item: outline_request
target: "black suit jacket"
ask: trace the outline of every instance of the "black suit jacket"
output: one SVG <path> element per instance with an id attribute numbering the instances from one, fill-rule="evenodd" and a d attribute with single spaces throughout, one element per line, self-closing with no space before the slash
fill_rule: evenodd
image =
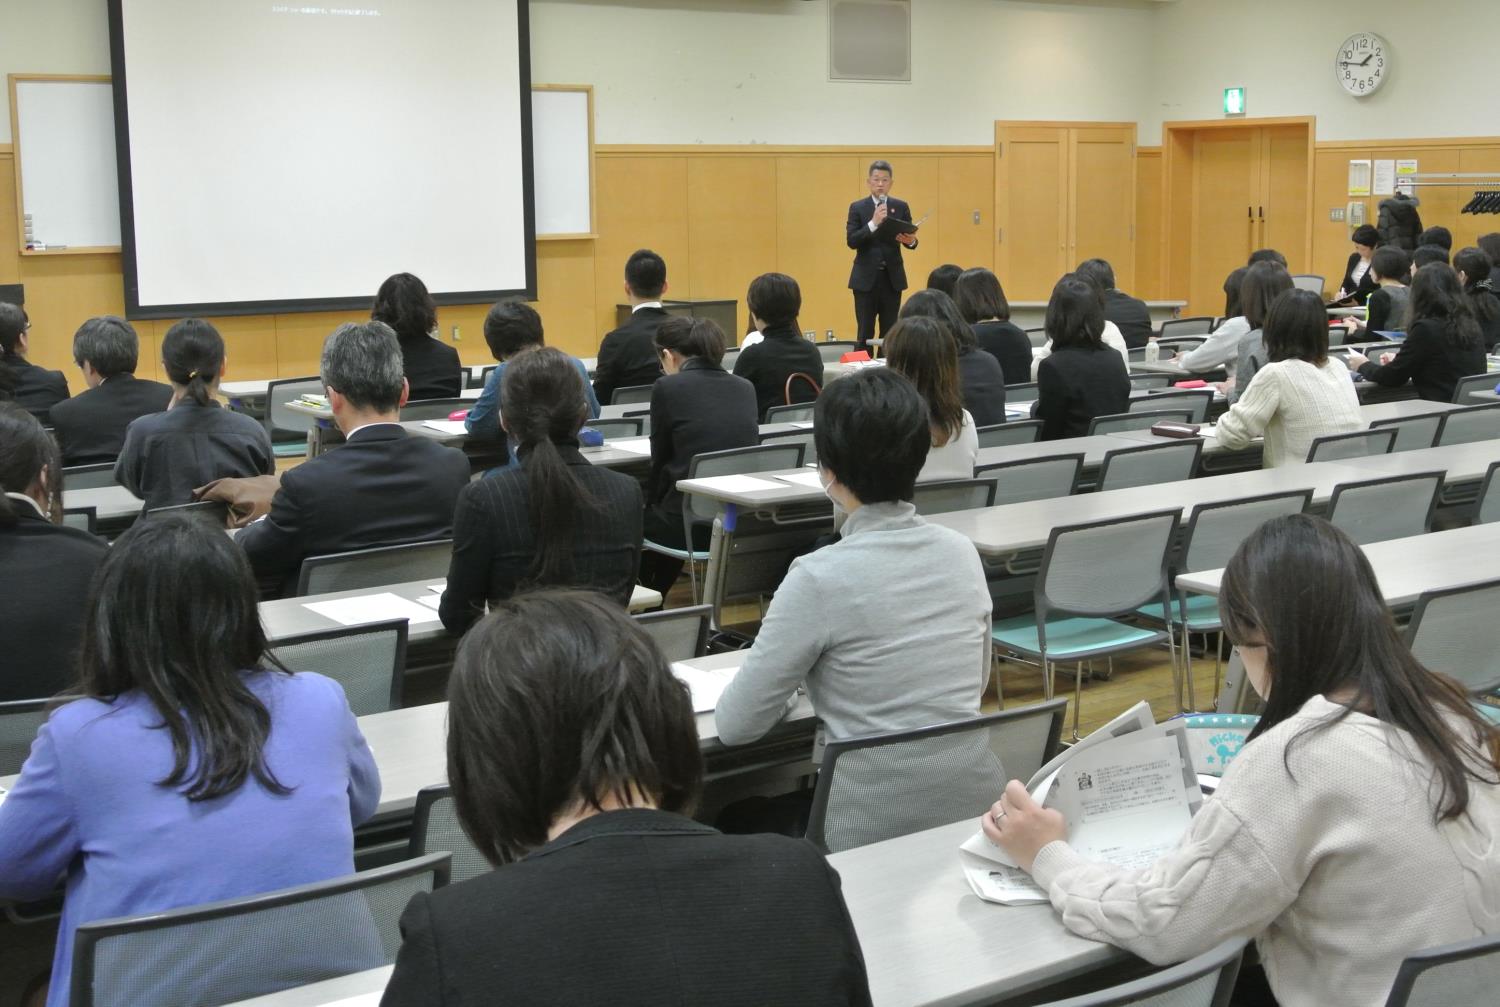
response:
<path id="1" fill-rule="evenodd" d="M 126 429 L 132 421 L 144 415 L 165 411 L 174 393 L 169 385 L 154 381 L 139 379 L 132 374 L 121 374 L 108 378 L 98 386 L 57 404 L 50 410 L 64 465 L 96 464 L 112 461 L 119 455 L 124 443 Z"/>
<path id="2" fill-rule="evenodd" d="M 109 551 L 104 541 L 84 531 L 50 523 L 26 502 L 9 499 L 0 502 L 15 515 L 14 523 L 0 525 L 0 593 L 0 702 L 49 697 L 76 683 L 74 660 L 80 640 L 89 586 L 94 573 Z"/>
<path id="3" fill-rule="evenodd" d="M 454 521 L 454 548 L 440 610 L 444 626 L 459 635 L 485 612 L 486 604 L 508 598 L 523 588 L 546 586 L 588 589 L 604 593 L 625 607 L 629 602 L 639 569 L 639 557 L 643 535 L 643 504 L 641 487 L 635 478 L 591 464 L 579 451 L 576 443 L 557 447 L 575 479 L 598 504 L 598 509 L 577 514 L 568 536 L 571 552 L 562 578 L 537 582 L 528 577 L 537 547 L 530 520 L 528 475 L 522 450 L 522 464 L 467 485 L 459 496 Z"/>
<path id="4" fill-rule="evenodd" d="M 963 406 L 970 414 L 977 428 L 1005 422 L 1005 380 L 1001 367 L 993 356 L 976 347 L 958 355 L 958 368 Z"/>
<path id="5" fill-rule="evenodd" d="M 654 810 L 622 810 L 590 817 L 517 863 L 413 899 L 402 917 L 403 942 L 382 1006 L 500 1004 L 515 1007 L 600 1004 L 622 1007 L 711 1004 L 715 1007 L 862 1005 L 871 1003 L 863 957 L 834 872 L 809 843 L 775 835 L 726 835 L 682 817 Z"/>
<path id="6" fill-rule="evenodd" d="M 401 342 L 404 372 L 409 385 L 409 400 L 416 400 L 458 397 L 463 386 L 464 378 L 460 357 L 456 349 L 434 338 L 422 337 Z"/>
<path id="7" fill-rule="evenodd" d="M 1079 347 L 1066 347 L 1057 350 L 1041 361 L 1038 371 L 1038 397 L 1034 415 L 1042 421 L 1042 441 L 1086 436 L 1091 420 L 1099 416 L 1128 412 L 1131 387 L 1125 364 L 1116 350 L 1104 346 L 1096 350 Z"/>
<path id="8" fill-rule="evenodd" d="M 1110 289 L 1105 293 L 1104 318 L 1116 325 L 1129 348 L 1144 347 L 1154 333 L 1149 311 L 1144 302 L 1116 289 Z"/>
<path id="9" fill-rule="evenodd" d="M 52 406 L 68 398 L 70 394 L 65 376 L 61 371 L 49 370 L 32 364 L 20 355 L 0 356 L 0 365 L 9 368 L 14 381 L 12 395 L 15 402 L 38 418 L 45 425 L 50 425 L 50 410 Z"/>
<path id="10" fill-rule="evenodd" d="M 1363 305 L 1378 286 L 1372 267 L 1367 269 L 1357 285 L 1353 280 L 1353 272 L 1360 259 L 1359 252 L 1353 252 L 1347 262 L 1345 274 L 1340 283 L 1340 288 L 1346 295 L 1341 303 L 1346 302 Z"/>
<path id="11" fill-rule="evenodd" d="M 1380 365 L 1376 360 L 1369 360 L 1359 368 L 1359 373 L 1369 380 L 1386 387 L 1400 387 L 1410 381 L 1420 398 L 1430 401 L 1451 402 L 1458 379 L 1465 376 L 1485 373 L 1487 366 L 1483 341 L 1478 341 L 1467 347 L 1454 346 L 1446 333 L 1443 319 L 1427 318 L 1410 325 L 1405 339 L 1390 364 Z"/>
<path id="12" fill-rule="evenodd" d="M 1029 383 L 1033 356 L 1030 338 L 1025 331 L 1008 321 L 990 321 L 973 324 L 973 329 L 979 349 L 995 357 L 999 362 L 1006 384 Z"/>
<path id="13" fill-rule="evenodd" d="M 896 232 L 885 225 L 872 232 L 869 227 L 875 212 L 874 197 L 866 197 L 850 204 L 846 229 L 846 244 L 856 252 L 848 285 L 851 290 L 868 291 L 873 288 L 883 266 L 894 289 L 899 291 L 907 288 L 907 281 L 902 254 L 902 246 L 896 239 Z M 888 217 L 910 222 L 912 218 L 909 206 L 904 200 L 887 196 Z"/>
<path id="14" fill-rule="evenodd" d="M 357 430 L 346 442 L 284 473 L 268 515 L 240 531 L 238 538 L 259 578 L 281 578 L 284 592 L 294 590 L 303 559 L 313 556 L 451 537 L 456 499 L 469 480 L 469 462 L 462 452 L 409 433 L 397 424 L 379 424 Z"/>
<path id="15" fill-rule="evenodd" d="M 821 387 L 824 373 L 821 354 L 816 345 L 803 338 L 793 325 L 767 326 L 760 342 L 743 348 L 736 359 L 733 373 L 751 382 L 755 387 L 758 415 L 762 420 L 771 406 L 787 404 L 787 379 L 794 373 L 808 373 Z M 791 403 L 812 402 L 816 397 L 815 391 L 806 381 L 798 380 L 791 385 Z"/>
<path id="16" fill-rule="evenodd" d="M 758 442 L 759 416 L 755 387 L 745 379 L 726 372 L 721 367 L 701 359 L 689 359 L 677 374 L 665 376 L 654 385 L 650 407 L 651 423 L 651 468 L 646 501 L 670 511 L 681 511 L 681 497 L 674 485 L 687 476 L 691 459 L 698 454 L 754 445 Z"/>
<path id="17" fill-rule="evenodd" d="M 628 323 L 605 335 L 599 348 L 593 385 L 600 406 L 611 404 L 614 391 L 618 388 L 653 384 L 661 374 L 660 356 L 654 342 L 655 332 L 669 316 L 663 308 L 643 307 L 634 311 Z"/>

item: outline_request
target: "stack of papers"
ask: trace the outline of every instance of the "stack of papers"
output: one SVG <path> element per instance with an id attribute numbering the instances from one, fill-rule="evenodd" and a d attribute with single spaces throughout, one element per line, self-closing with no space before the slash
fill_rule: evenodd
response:
<path id="1" fill-rule="evenodd" d="M 738 667 L 721 669 L 701 669 L 685 663 L 678 662 L 671 665 L 672 672 L 679 680 L 688 685 L 692 695 L 694 712 L 699 714 L 713 712 L 722 693 L 738 671 Z"/>
<path id="2" fill-rule="evenodd" d="M 428 607 L 387 592 L 370 595 L 319 602 L 304 603 L 305 608 L 345 626 L 359 625 L 399 618 L 405 619 L 412 625 L 438 621 L 439 617 L 434 607 Z"/>
<path id="3" fill-rule="evenodd" d="M 464 420 L 427 420 L 422 423 L 426 427 L 451 435 L 466 435 L 468 431 Z"/>
<path id="4" fill-rule="evenodd" d="M 651 451 L 650 437 L 640 437 L 638 438 L 624 438 L 606 441 L 604 447 L 612 448 L 634 454 L 649 455 Z"/>
<path id="5" fill-rule="evenodd" d="M 787 483 L 822 490 L 822 482 L 817 471 L 802 471 L 800 472 L 778 474 L 776 478 Z"/>

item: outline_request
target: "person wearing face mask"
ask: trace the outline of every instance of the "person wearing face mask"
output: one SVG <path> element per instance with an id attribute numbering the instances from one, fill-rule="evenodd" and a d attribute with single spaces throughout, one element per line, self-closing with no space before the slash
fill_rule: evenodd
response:
<path id="1" fill-rule="evenodd" d="M 796 559 L 773 598 L 743 665 L 720 698 L 715 713 L 718 735 L 726 745 L 744 744 L 762 737 L 781 719 L 803 681 L 828 739 L 837 740 L 939 724 L 977 715 L 990 674 L 991 602 L 981 565 L 971 541 L 956 532 L 924 522 L 910 501 L 932 441 L 927 407 L 911 381 L 887 368 L 870 368 L 831 383 L 816 402 L 814 430 L 821 482 L 837 510 L 847 515 L 838 542 Z M 890 604 L 894 586 L 900 587 L 900 604 Z"/>

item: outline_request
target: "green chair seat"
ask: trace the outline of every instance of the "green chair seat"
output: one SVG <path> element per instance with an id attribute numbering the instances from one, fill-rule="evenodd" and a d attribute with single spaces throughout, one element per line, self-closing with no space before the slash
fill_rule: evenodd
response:
<path id="1" fill-rule="evenodd" d="M 1188 626 L 1189 631 L 1195 633 L 1217 632 L 1222 626 L 1217 597 L 1201 594 L 1188 594 L 1186 598 Z M 1137 610 L 1140 616 L 1161 622 L 1161 605 L 1157 603 L 1144 606 Z M 1171 612 L 1173 625 L 1181 625 L 1181 614 L 1175 600 Z"/>
<path id="2" fill-rule="evenodd" d="M 1080 660 L 1106 652 L 1114 652 L 1138 646 L 1144 646 L 1167 639 L 1165 632 L 1126 624 L 1110 619 L 1079 617 L 1070 617 L 1047 622 L 1047 656 L 1050 661 Z M 997 622 L 992 629 L 992 639 L 997 644 L 1027 655 L 1040 656 L 1040 643 L 1035 615 L 1025 615 Z"/>

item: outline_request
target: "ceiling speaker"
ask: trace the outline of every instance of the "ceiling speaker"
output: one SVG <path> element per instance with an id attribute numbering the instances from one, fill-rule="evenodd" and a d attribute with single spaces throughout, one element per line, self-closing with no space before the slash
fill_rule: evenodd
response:
<path id="1" fill-rule="evenodd" d="M 830 78 L 836 80 L 911 81 L 910 35 L 910 0 L 831 0 L 829 6 Z"/>

